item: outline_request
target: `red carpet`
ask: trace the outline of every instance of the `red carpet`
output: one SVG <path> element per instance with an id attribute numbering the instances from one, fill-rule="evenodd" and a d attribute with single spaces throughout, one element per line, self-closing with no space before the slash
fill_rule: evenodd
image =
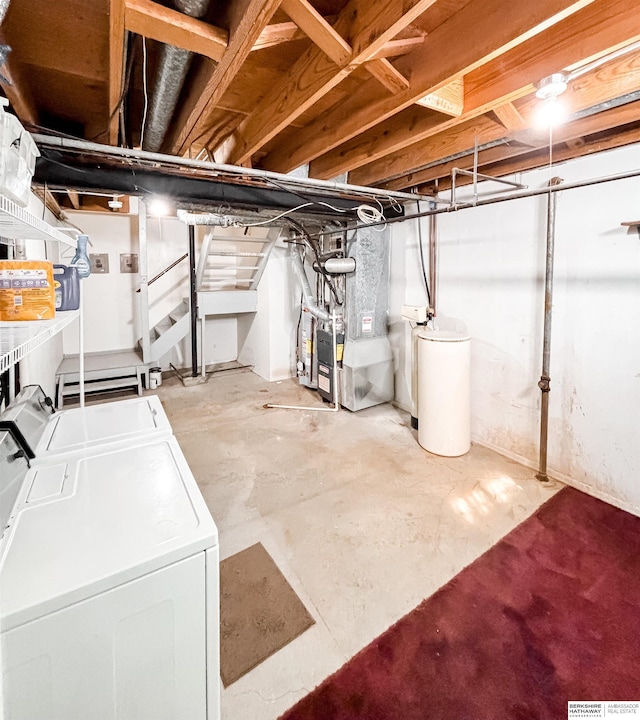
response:
<path id="1" fill-rule="evenodd" d="M 284 715 L 281 720 L 554 720 L 566 718 L 568 700 L 640 700 L 640 519 L 571 488 L 566 488 L 466 569 L 373 642 Z"/>

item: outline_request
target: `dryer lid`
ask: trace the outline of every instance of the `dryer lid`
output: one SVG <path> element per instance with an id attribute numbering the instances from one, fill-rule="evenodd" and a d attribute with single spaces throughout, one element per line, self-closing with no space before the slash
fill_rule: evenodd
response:
<path id="1" fill-rule="evenodd" d="M 139 437 L 160 434 L 167 436 L 172 435 L 172 429 L 158 397 L 154 395 L 145 396 L 61 411 L 50 418 L 35 452 L 37 458 L 85 451 L 98 446 L 134 441 Z"/>
<path id="2" fill-rule="evenodd" d="M 175 438 L 133 443 L 126 448 L 107 448 L 86 457 L 34 466 L 28 473 L 24 485 L 28 492 L 0 543 L 0 624 L 6 630 L 118 586 L 209 548 L 217 545 L 217 529 Z"/>

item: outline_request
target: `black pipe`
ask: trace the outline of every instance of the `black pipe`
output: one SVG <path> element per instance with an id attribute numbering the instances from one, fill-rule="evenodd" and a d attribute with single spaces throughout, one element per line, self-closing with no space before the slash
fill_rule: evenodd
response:
<path id="1" fill-rule="evenodd" d="M 197 377 L 198 373 L 197 350 L 197 298 L 196 277 L 195 254 L 195 228 L 192 224 L 188 226 L 189 250 L 189 265 L 190 287 L 190 308 L 191 330 L 191 348 L 192 376 Z"/>
<path id="2" fill-rule="evenodd" d="M 539 480 L 545 482 L 549 480 L 547 473 L 548 427 L 549 407 L 550 379 L 550 360 L 552 317 L 555 237 L 555 227 L 557 200 L 558 194 L 551 192 L 551 188 L 562 184 L 562 179 L 554 176 L 549 183 L 549 193 L 547 201 L 546 244 L 545 288 L 544 305 L 544 319 L 542 372 L 538 385 L 542 393 L 541 400 L 539 463 L 539 470 L 536 476 Z"/>

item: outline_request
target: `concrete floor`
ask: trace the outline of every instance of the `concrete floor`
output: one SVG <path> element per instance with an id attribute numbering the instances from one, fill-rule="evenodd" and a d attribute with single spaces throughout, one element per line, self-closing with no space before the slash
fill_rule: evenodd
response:
<path id="1" fill-rule="evenodd" d="M 387 404 L 354 414 L 263 409 L 265 402 L 322 406 L 316 394 L 299 387 L 295 380 L 269 384 L 249 371 L 213 375 L 205 385 L 184 388 L 176 378 L 165 380 L 158 392 L 181 445 L 219 529 L 222 559 L 260 541 L 266 548 L 316 620 L 312 628 L 222 692 L 222 720 L 273 720 L 382 632 L 436 590 L 528 516 L 561 487 L 558 483 L 540 484 L 530 470 L 476 444 L 463 458 L 442 458 L 427 453 L 418 444 L 407 414 Z"/>

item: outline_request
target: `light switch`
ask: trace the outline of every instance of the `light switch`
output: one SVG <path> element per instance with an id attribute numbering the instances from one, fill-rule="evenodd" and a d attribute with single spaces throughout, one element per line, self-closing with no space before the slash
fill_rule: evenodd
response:
<path id="1" fill-rule="evenodd" d="M 105 254 L 91 254 L 89 255 L 91 267 L 91 272 L 94 274 L 104 274 L 109 273 L 109 258 L 108 254 L 104 253 Z"/>
<path id="2" fill-rule="evenodd" d="M 138 254 L 120 254 L 120 273 L 138 273 Z"/>

